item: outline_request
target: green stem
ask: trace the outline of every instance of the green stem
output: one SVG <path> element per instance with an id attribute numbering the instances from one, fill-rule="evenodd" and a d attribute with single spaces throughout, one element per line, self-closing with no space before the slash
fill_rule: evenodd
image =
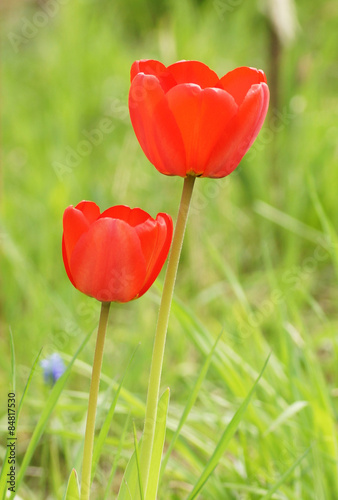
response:
<path id="1" fill-rule="evenodd" d="M 89 396 L 88 409 L 85 436 L 81 484 L 81 500 L 89 500 L 91 480 L 91 473 L 93 449 L 95 429 L 95 422 L 100 379 L 105 337 L 110 307 L 110 302 L 102 302 L 101 312 L 100 317 L 97 336 L 93 365 L 91 382 Z"/>
<path id="2" fill-rule="evenodd" d="M 184 179 L 184 184 L 175 230 L 165 278 L 156 331 L 154 343 L 148 390 L 145 420 L 143 436 L 140 455 L 141 473 L 142 482 L 144 486 L 145 498 L 147 498 L 146 494 L 154 439 L 161 376 L 166 338 L 172 299 L 179 261 L 183 242 L 195 177 L 189 176 Z"/>

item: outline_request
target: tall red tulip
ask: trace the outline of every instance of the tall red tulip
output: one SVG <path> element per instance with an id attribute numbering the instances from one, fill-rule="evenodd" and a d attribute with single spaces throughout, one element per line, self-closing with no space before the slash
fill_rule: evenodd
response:
<path id="1" fill-rule="evenodd" d="M 268 109 L 269 91 L 263 71 L 248 67 L 238 67 L 221 78 L 206 65 L 197 61 L 179 61 L 167 67 L 155 60 L 141 60 L 133 63 L 131 70 L 131 84 L 129 96 L 129 107 L 132 124 L 138 140 L 149 161 L 163 174 L 183 176 L 223 177 L 231 173 L 237 166 L 256 138 L 263 123 Z"/>
<path id="2" fill-rule="evenodd" d="M 171 217 L 164 213 L 159 213 L 155 220 L 146 212 L 138 208 L 132 209 L 126 206 L 117 206 L 109 208 L 101 214 L 99 208 L 94 202 L 83 201 L 75 207 L 71 206 L 65 210 L 63 221 L 63 236 L 62 245 L 64 265 L 69 278 L 72 283 L 78 290 L 103 302 L 126 302 L 142 296 L 150 287 L 158 275 L 167 257 L 172 239 L 173 226 Z"/>

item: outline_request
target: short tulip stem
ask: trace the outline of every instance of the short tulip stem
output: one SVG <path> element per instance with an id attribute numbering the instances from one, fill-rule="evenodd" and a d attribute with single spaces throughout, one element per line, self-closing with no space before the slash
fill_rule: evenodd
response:
<path id="1" fill-rule="evenodd" d="M 168 263 L 167 268 L 159 311 L 157 326 L 155 336 L 151 366 L 148 389 L 144 429 L 140 457 L 141 480 L 144 486 L 144 498 L 147 500 L 146 494 L 154 439 L 161 377 L 165 345 L 172 299 L 185 231 L 192 194 L 195 180 L 195 177 L 189 176 L 184 179 L 183 190 Z"/>
<path id="2" fill-rule="evenodd" d="M 102 302 L 101 312 L 100 317 L 97 336 L 94 358 L 89 396 L 87 418 L 85 436 L 82 471 L 81 484 L 81 500 L 89 500 L 90 494 L 92 460 L 95 429 L 95 422 L 99 389 L 100 378 L 105 338 L 108 319 L 110 306 L 110 302 Z"/>

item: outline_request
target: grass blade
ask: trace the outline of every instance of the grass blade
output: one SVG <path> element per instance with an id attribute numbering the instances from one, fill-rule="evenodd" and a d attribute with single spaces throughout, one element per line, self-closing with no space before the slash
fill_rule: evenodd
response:
<path id="1" fill-rule="evenodd" d="M 35 371 L 36 366 L 39 360 L 43 348 L 41 348 L 33 363 L 31 370 L 18 406 L 16 416 L 16 426 L 18 426 L 19 417 L 21 412 L 25 398 L 32 380 L 33 375 Z M 8 457 L 9 450 L 10 449 L 6 448 L 6 453 L 3 465 L 0 476 L 0 499 L 4 500 L 6 496 L 6 489 L 7 479 L 8 465 L 9 465 L 7 461 Z"/>
<path id="2" fill-rule="evenodd" d="M 7 475 L 9 468 L 8 460 L 9 452 L 9 448 L 6 446 L 6 450 L 2 469 L 0 475 L 0 497 L 4 500 L 6 496 L 7 480 Z M 10 326 L 9 331 L 10 342 L 11 362 L 11 392 L 16 393 L 16 372 L 15 353 L 14 340 L 12 330 Z M 18 410 L 16 416 L 16 426 L 17 428 L 18 416 Z"/>
<path id="3" fill-rule="evenodd" d="M 33 375 L 34 375 L 36 367 L 40 358 L 43 348 L 41 348 L 34 361 L 29 375 L 23 392 L 18 406 L 17 415 L 17 421 L 18 421 L 25 398 L 31 383 Z"/>
<path id="4" fill-rule="evenodd" d="M 161 397 L 159 401 L 157 413 L 157 418 L 154 441 L 153 445 L 147 489 L 146 494 L 146 500 L 156 500 L 157 492 L 158 488 L 161 464 L 166 431 L 166 425 L 169 402 L 170 390 L 168 387 Z"/>
<path id="5" fill-rule="evenodd" d="M 203 381 L 206 375 L 210 365 L 211 361 L 213 355 L 219 340 L 222 336 L 223 330 L 222 330 L 215 342 L 210 352 L 207 357 L 199 375 L 195 383 L 195 385 L 189 397 L 175 432 L 172 438 L 163 460 L 161 470 L 161 477 L 163 476 L 165 469 L 171 453 L 174 447 L 179 436 L 181 430 L 192 408 L 195 403 Z"/>
<path id="6" fill-rule="evenodd" d="M 187 500 L 191 500 L 195 498 L 203 487 L 218 464 L 222 456 L 225 451 L 230 440 L 236 431 L 250 402 L 258 384 L 266 368 L 271 354 L 270 354 L 265 362 L 263 367 L 257 379 L 246 397 L 223 433 L 213 453 L 201 475 L 187 499 Z"/>
<path id="7" fill-rule="evenodd" d="M 280 426 L 286 421 L 296 414 L 304 408 L 308 406 L 309 403 L 306 401 L 297 401 L 287 407 L 285 411 L 281 414 L 278 417 L 269 427 L 264 433 L 264 437 L 266 436 Z"/>
<path id="8" fill-rule="evenodd" d="M 305 453 L 295 461 L 292 465 L 281 477 L 275 484 L 268 492 L 268 493 L 261 497 L 261 500 L 267 500 L 271 499 L 272 496 L 286 480 L 292 473 L 295 469 L 303 460 L 306 457 L 310 450 L 310 449 L 311 448 L 307 449 Z"/>
<path id="9" fill-rule="evenodd" d="M 105 495 L 103 499 L 104 500 L 108 500 L 108 498 L 110 494 L 110 489 L 115 476 L 119 459 L 125 443 L 125 438 L 129 424 L 130 419 L 130 415 L 128 415 L 125 423 L 119 443 L 118 449 L 113 462 L 112 469 L 109 476 L 106 487 Z"/>
<path id="10" fill-rule="evenodd" d="M 144 500 L 143 489 L 141 476 L 140 469 L 139 457 L 138 444 L 136 430 L 135 424 L 133 421 L 133 429 L 134 439 L 135 453 L 137 469 L 138 483 L 139 487 L 139 491 L 141 500 Z"/>
<path id="11" fill-rule="evenodd" d="M 92 477 L 94 476 L 102 451 L 105 442 L 108 435 L 112 420 L 114 416 L 116 406 L 121 390 L 124 380 L 133 359 L 138 348 L 137 346 L 132 355 L 129 361 L 116 392 L 109 410 L 101 429 L 98 437 L 95 444 L 93 456 Z"/>
<path id="12" fill-rule="evenodd" d="M 117 499 L 118 500 L 139 500 L 140 498 L 138 491 L 138 473 L 135 453 L 134 451 L 127 465 L 122 481 Z M 151 467 L 155 467 L 155 462 L 158 463 L 161 459 L 163 447 L 163 443 L 162 445 L 161 452 L 159 452 L 161 440 L 164 443 L 164 437 L 166 422 L 166 416 L 169 398 L 169 388 L 162 395 L 159 401 L 158 406 L 157 420 L 155 433 L 154 446 L 156 450 L 156 458 L 152 458 Z M 159 475 L 159 469 L 160 465 L 158 465 L 158 473 Z M 148 499 L 148 491 L 146 497 Z M 153 477 L 152 474 L 149 478 Z M 153 480 L 152 478 L 148 483 Z"/>
<path id="13" fill-rule="evenodd" d="M 12 392 L 16 393 L 16 370 L 15 355 L 14 340 L 12 331 L 11 327 L 9 327 L 10 339 L 11 363 Z"/>
<path id="14" fill-rule="evenodd" d="M 291 216 L 285 212 L 281 211 L 274 207 L 260 200 L 255 202 L 254 208 L 255 212 L 270 221 L 297 235 L 305 239 L 314 243 L 320 242 L 323 238 L 323 233 L 317 230 L 297 219 Z"/>
<path id="15" fill-rule="evenodd" d="M 309 173 L 307 177 L 307 182 L 310 194 L 315 210 L 320 221 L 327 240 L 326 244 L 328 248 L 328 251 L 331 255 L 335 269 L 338 276 L 338 255 L 337 251 L 338 245 L 338 236 L 336 231 L 332 223 L 326 214 L 323 206 L 319 198 L 315 185 L 313 178 Z"/>
<path id="16" fill-rule="evenodd" d="M 16 489 L 17 492 L 22 481 L 28 466 L 40 439 L 43 433 L 49 418 L 56 405 L 62 391 L 69 377 L 73 365 L 77 357 L 85 346 L 91 336 L 91 332 L 84 340 L 76 352 L 64 373 L 58 380 L 54 386 L 51 392 L 47 402 L 41 414 L 38 422 L 31 438 L 24 457 L 16 481 Z M 10 500 L 14 499 L 14 493 L 10 496 Z"/>

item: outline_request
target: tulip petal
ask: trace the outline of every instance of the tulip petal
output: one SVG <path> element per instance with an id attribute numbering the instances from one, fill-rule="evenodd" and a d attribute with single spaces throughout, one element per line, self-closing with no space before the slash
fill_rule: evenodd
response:
<path id="1" fill-rule="evenodd" d="M 168 175 L 176 175 L 185 176 L 185 155 L 184 148 L 180 132 L 168 105 L 165 94 L 158 79 L 152 75 L 146 75 L 139 73 L 134 78 L 131 85 L 129 96 L 129 105 L 130 115 L 133 127 L 138 140 L 145 154 L 151 163 L 162 173 Z"/>
<path id="2" fill-rule="evenodd" d="M 81 211 L 87 220 L 90 224 L 99 218 L 100 214 L 100 209 L 94 202 L 88 201 L 83 201 L 76 205 L 76 209 Z"/>
<path id="3" fill-rule="evenodd" d="M 138 73 L 143 73 L 146 75 L 152 75 L 156 76 L 159 81 L 162 88 L 165 93 L 172 87 L 178 83 L 176 81 L 168 69 L 160 62 L 156 60 L 140 60 L 133 63 L 130 74 L 131 76 L 131 82 Z"/>
<path id="4" fill-rule="evenodd" d="M 214 148 L 227 125 L 238 111 L 238 107 L 231 95 L 221 89 L 215 88 L 210 88 L 202 90 L 198 85 L 190 84 L 182 84 L 175 87 L 168 92 L 166 96 L 171 110 L 180 129 L 185 147 L 186 155 L 186 173 L 194 175 L 202 175 L 208 164 L 209 158 L 212 153 Z"/>
<path id="5" fill-rule="evenodd" d="M 148 221 L 144 224 L 136 227 L 140 240 L 147 265 L 147 270 L 144 284 L 138 295 L 139 298 L 148 290 L 155 280 L 160 272 L 167 257 L 172 240 L 173 228 L 173 223 L 171 217 L 167 214 L 161 213 L 156 216 L 156 221 Z"/>
<path id="6" fill-rule="evenodd" d="M 243 156 L 251 146 L 255 140 L 264 122 L 268 110 L 269 100 L 269 89 L 266 83 L 262 83 L 258 85 L 253 85 L 239 109 L 238 118 L 241 119 L 250 121 L 252 123 L 251 134 L 247 134 L 247 137 L 243 145 L 244 153 L 241 155 Z M 258 93 L 259 98 L 256 97 Z"/>
<path id="7" fill-rule="evenodd" d="M 209 87 L 214 87 L 218 86 L 219 82 L 219 78 L 217 74 L 206 65 L 204 63 L 197 61 L 187 61 L 183 60 L 168 66 L 167 70 L 171 73 L 178 84 L 189 83 L 197 84 L 203 89 Z"/>
<path id="8" fill-rule="evenodd" d="M 63 218 L 64 242 L 64 247 L 67 258 L 69 263 L 69 261 L 72 253 L 75 246 L 82 235 L 89 229 L 90 223 L 83 212 L 76 207 L 70 206 L 65 210 Z"/>
<path id="9" fill-rule="evenodd" d="M 148 213 L 139 208 L 135 208 L 133 209 L 125 205 L 117 205 L 106 210 L 101 214 L 100 218 L 108 217 L 122 220 L 129 224 L 129 225 L 134 227 L 138 225 L 143 223 L 149 219 L 153 220 Z"/>
<path id="10" fill-rule="evenodd" d="M 143 254 L 146 262 L 147 268 L 152 256 L 156 250 L 156 244 L 158 236 L 158 226 L 157 221 L 149 217 L 148 220 L 140 224 L 135 227 L 136 232 L 140 240 L 141 245 Z"/>
<path id="11" fill-rule="evenodd" d="M 113 219 L 105 217 L 94 222 L 86 233 L 80 239 L 75 247 L 70 260 L 70 271 L 77 288 L 84 293 L 102 301 L 108 301 L 127 302 L 136 297 L 145 280 L 146 272 L 146 265 L 139 239 L 135 230 L 122 220 Z"/>
<path id="12" fill-rule="evenodd" d="M 79 240 L 83 233 L 87 231 L 91 223 L 99 217 L 100 213 L 100 209 L 95 203 L 87 201 L 81 201 L 76 207 L 70 206 L 65 210 L 63 218 L 63 229 L 64 227 L 62 242 L 62 252 L 65 268 L 68 276 L 73 285 L 75 286 L 69 266 L 69 261 L 74 248 L 78 240 Z"/>
<path id="13" fill-rule="evenodd" d="M 220 80 L 220 86 L 232 95 L 239 106 L 242 102 L 253 84 L 266 83 L 266 78 L 264 73 L 260 70 L 254 68 L 248 67 L 240 67 L 229 72 L 224 76 Z"/>
<path id="14" fill-rule="evenodd" d="M 237 166 L 256 138 L 264 121 L 267 112 L 269 99 L 269 93 L 268 86 L 264 83 L 260 83 L 252 86 L 239 109 L 237 114 L 225 130 L 218 143 L 215 147 L 210 157 L 208 165 L 203 174 L 204 177 L 223 177 L 231 173 Z"/>
<path id="15" fill-rule="evenodd" d="M 68 258 L 65 245 L 65 239 L 63 234 L 62 241 L 62 255 L 65 268 L 67 275 L 74 287 L 76 287 L 70 270 Z"/>

